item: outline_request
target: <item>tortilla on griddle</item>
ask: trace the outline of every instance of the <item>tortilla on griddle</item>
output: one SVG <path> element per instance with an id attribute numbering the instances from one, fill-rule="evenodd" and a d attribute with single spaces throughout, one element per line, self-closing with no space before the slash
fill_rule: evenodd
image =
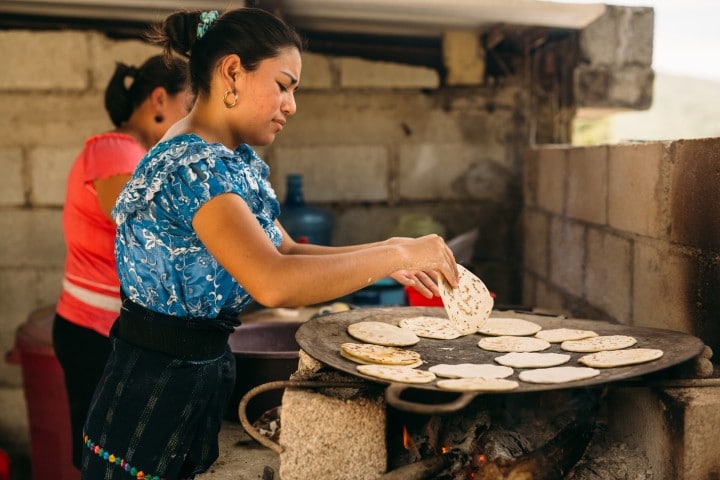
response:
<path id="1" fill-rule="evenodd" d="M 591 378 L 600 374 L 599 370 L 587 367 L 562 366 L 558 367 L 542 368 L 522 371 L 519 375 L 520 380 L 531 383 L 548 383 L 552 384 L 559 383 L 564 383 Z"/>
<path id="2" fill-rule="evenodd" d="M 521 319 L 509 317 L 490 317 L 485 324 L 477 332 L 484 335 L 499 336 L 507 335 L 512 336 L 524 336 L 536 334 L 543 328 L 537 323 Z"/>
<path id="3" fill-rule="evenodd" d="M 428 371 L 415 369 L 401 366 L 375 365 L 357 365 L 358 372 L 374 377 L 385 380 L 404 383 L 429 383 L 437 378 L 434 373 Z"/>
<path id="4" fill-rule="evenodd" d="M 563 350 L 574 352 L 594 352 L 616 350 L 623 349 L 634 345 L 637 341 L 634 337 L 623 335 L 602 335 L 579 340 L 570 340 L 562 342 L 560 346 Z"/>
<path id="5" fill-rule="evenodd" d="M 663 355 L 663 351 L 658 349 L 638 348 L 630 349 L 610 350 L 592 353 L 579 358 L 578 362 L 589 367 L 598 368 L 610 368 L 649 362 L 658 359 Z"/>
<path id="6" fill-rule="evenodd" d="M 439 377 L 452 378 L 475 378 L 479 377 L 488 378 L 506 378 L 514 373 L 513 369 L 506 366 L 495 365 L 491 364 L 483 364 L 463 363 L 461 364 L 438 364 L 430 367 L 428 370 L 434 373 Z"/>
<path id="7" fill-rule="evenodd" d="M 462 333 L 453 326 L 447 318 L 427 316 L 418 316 L 400 319 L 399 327 L 408 329 L 414 332 L 418 337 L 450 340 L 462 336 Z"/>
<path id="8" fill-rule="evenodd" d="M 480 391 L 507 391 L 517 389 L 520 385 L 516 381 L 498 378 L 490 378 L 476 377 L 474 378 L 461 378 L 438 380 L 437 385 L 439 389 L 457 392 Z"/>
<path id="9" fill-rule="evenodd" d="M 362 321 L 348 325 L 347 330 L 348 334 L 354 338 L 361 341 L 377 345 L 401 347 L 414 345 L 419 342 L 419 337 L 412 331 L 388 323 L 377 321 Z"/>
<path id="10" fill-rule="evenodd" d="M 340 345 L 340 352 L 342 356 L 357 363 L 368 364 L 399 365 L 407 366 L 416 364 L 421 361 L 420 354 L 415 351 L 398 348 L 371 344 L 344 343 Z"/>
<path id="11" fill-rule="evenodd" d="M 533 337 L 519 336 L 497 336 L 482 338 L 478 343 L 478 347 L 484 350 L 499 352 L 532 352 L 545 350 L 550 348 L 550 343 L 544 340 Z"/>
<path id="12" fill-rule="evenodd" d="M 511 352 L 493 359 L 498 363 L 509 367 L 520 368 L 546 368 L 560 365 L 569 361 L 571 356 L 567 354 L 534 352 Z"/>

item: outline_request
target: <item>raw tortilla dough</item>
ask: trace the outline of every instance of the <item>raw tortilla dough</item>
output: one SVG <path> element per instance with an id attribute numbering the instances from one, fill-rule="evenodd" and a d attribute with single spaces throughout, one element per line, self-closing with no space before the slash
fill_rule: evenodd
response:
<path id="1" fill-rule="evenodd" d="M 550 343 L 544 340 L 532 337 L 510 336 L 483 337 L 478 343 L 478 346 L 484 350 L 500 352 L 532 352 L 544 350 L 550 348 Z"/>
<path id="2" fill-rule="evenodd" d="M 463 335 L 451 324 L 449 319 L 440 317 L 422 316 L 418 316 L 401 319 L 399 323 L 399 327 L 408 329 L 414 332 L 418 337 L 438 339 L 454 339 Z"/>
<path id="3" fill-rule="evenodd" d="M 553 367 L 527 370 L 520 372 L 519 377 L 520 380 L 531 383 L 564 383 L 586 379 L 599 375 L 600 371 L 594 368 L 584 367 L 563 366 L 561 367 Z"/>
<path id="4" fill-rule="evenodd" d="M 515 389 L 519 387 L 519 383 L 512 380 L 493 378 L 487 378 L 477 377 L 475 378 L 462 378 L 442 380 L 438 380 L 437 387 L 444 390 L 459 392 L 474 391 L 507 391 Z"/>
<path id="5" fill-rule="evenodd" d="M 596 332 L 588 330 L 561 328 L 555 328 L 557 329 L 542 330 L 536 333 L 535 336 L 553 343 L 560 343 L 564 341 L 577 340 L 599 336 Z"/>
<path id="6" fill-rule="evenodd" d="M 573 352 L 594 352 L 623 349 L 634 345 L 637 341 L 634 337 L 623 335 L 609 335 L 605 336 L 599 336 L 578 340 L 572 340 L 561 342 L 561 349 Z"/>
<path id="7" fill-rule="evenodd" d="M 436 379 L 435 373 L 423 370 L 419 370 L 407 367 L 399 366 L 375 365 L 358 365 L 356 370 L 366 375 L 386 380 L 404 383 L 428 383 Z"/>
<path id="8" fill-rule="evenodd" d="M 439 377 L 452 378 L 475 378 L 479 377 L 490 378 L 506 378 L 514 373 L 513 369 L 506 366 L 502 366 L 490 364 L 480 364 L 464 363 L 462 364 L 440 364 L 431 366 L 428 370 L 434 373 Z"/>
<path id="9" fill-rule="evenodd" d="M 551 353 L 523 352 L 512 352 L 495 358 L 496 362 L 509 367 L 520 368 L 546 368 L 560 365 L 569 361 L 571 356 L 567 354 Z"/>
<path id="10" fill-rule="evenodd" d="M 648 362 L 658 359 L 663 355 L 663 351 L 658 349 L 638 348 L 627 349 L 598 352 L 586 355 L 578 359 L 579 363 L 596 368 L 609 368 L 636 364 Z"/>
<path id="11" fill-rule="evenodd" d="M 487 288 L 481 280 L 464 267 L 458 264 L 459 280 L 457 288 L 452 289 L 441 274 L 438 287 L 451 324 L 464 335 L 477 332 L 485 323 L 489 317 L 493 307 L 494 301 Z"/>
<path id="12" fill-rule="evenodd" d="M 387 346 L 410 346 L 419 343 L 419 338 L 414 332 L 388 323 L 376 321 L 361 321 L 348 325 L 347 330 L 348 334 L 354 338 L 361 341 L 373 344 Z"/>
<path id="13" fill-rule="evenodd" d="M 491 317 L 477 332 L 484 335 L 499 336 L 507 335 L 512 336 L 523 336 L 535 334 L 541 330 L 541 326 L 533 322 L 516 318 L 507 318 Z"/>

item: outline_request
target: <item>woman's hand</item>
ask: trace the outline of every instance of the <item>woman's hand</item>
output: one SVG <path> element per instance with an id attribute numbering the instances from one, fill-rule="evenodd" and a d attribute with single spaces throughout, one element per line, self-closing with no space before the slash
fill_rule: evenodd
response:
<path id="1" fill-rule="evenodd" d="M 427 298 L 440 295 L 437 283 L 439 279 L 438 275 L 442 275 L 453 289 L 457 284 L 458 272 L 453 253 L 441 237 L 431 234 L 416 239 L 410 238 L 393 238 L 388 241 L 396 245 L 400 245 L 409 250 L 411 257 L 409 268 L 404 269 L 394 272 L 389 276 L 405 286 L 412 286 L 422 295 Z"/>
<path id="2" fill-rule="evenodd" d="M 435 296 L 440 296 L 436 278 L 433 278 L 433 275 L 437 276 L 436 272 L 413 271 L 407 270 L 400 270 L 393 273 L 389 276 L 404 286 L 411 286 L 426 298 L 431 298 Z"/>

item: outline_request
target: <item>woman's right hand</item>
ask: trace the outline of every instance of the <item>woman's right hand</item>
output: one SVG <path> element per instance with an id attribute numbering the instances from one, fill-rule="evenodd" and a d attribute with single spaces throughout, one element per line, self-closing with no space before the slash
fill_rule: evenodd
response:
<path id="1" fill-rule="evenodd" d="M 452 252 L 445 242 L 443 238 L 435 234 L 430 234 L 419 238 L 397 238 L 390 239 L 393 243 L 402 246 L 408 253 L 407 266 L 403 269 L 406 277 L 409 272 L 416 278 L 419 278 L 412 271 L 428 273 L 437 283 L 437 274 L 441 275 L 446 279 L 448 284 L 453 288 L 458 284 L 458 271 L 456 262 Z M 425 289 L 436 291 L 422 280 L 420 285 L 415 284 L 421 291 Z"/>

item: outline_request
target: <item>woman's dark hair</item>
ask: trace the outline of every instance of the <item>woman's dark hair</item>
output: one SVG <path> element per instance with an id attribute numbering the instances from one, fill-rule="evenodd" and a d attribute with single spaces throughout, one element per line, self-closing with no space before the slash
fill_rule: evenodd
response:
<path id="1" fill-rule="evenodd" d="M 164 87 L 168 94 L 173 95 L 188 87 L 188 69 L 187 62 L 183 59 L 175 57 L 166 57 L 162 55 L 156 55 L 145 61 L 140 67 L 130 66 L 117 62 L 116 69 L 105 90 L 105 107 L 113 123 L 117 127 L 129 119 L 133 112 L 151 93 L 156 87 Z M 125 82 L 129 77 L 130 83 Z"/>
<path id="2" fill-rule="evenodd" d="M 189 58 L 191 86 L 194 94 L 209 92 L 213 69 L 219 59 L 227 55 L 236 54 L 240 57 L 243 67 L 249 71 L 255 70 L 262 60 L 277 56 L 281 48 L 294 47 L 302 52 L 304 44 L 299 35 L 289 26 L 276 16 L 262 9 L 248 7 L 226 11 L 208 26 L 201 38 L 197 36 L 198 26 L 201 20 L 201 11 L 182 11 L 171 14 L 147 36 L 150 41 L 163 47 L 167 58 L 176 52 Z"/>

